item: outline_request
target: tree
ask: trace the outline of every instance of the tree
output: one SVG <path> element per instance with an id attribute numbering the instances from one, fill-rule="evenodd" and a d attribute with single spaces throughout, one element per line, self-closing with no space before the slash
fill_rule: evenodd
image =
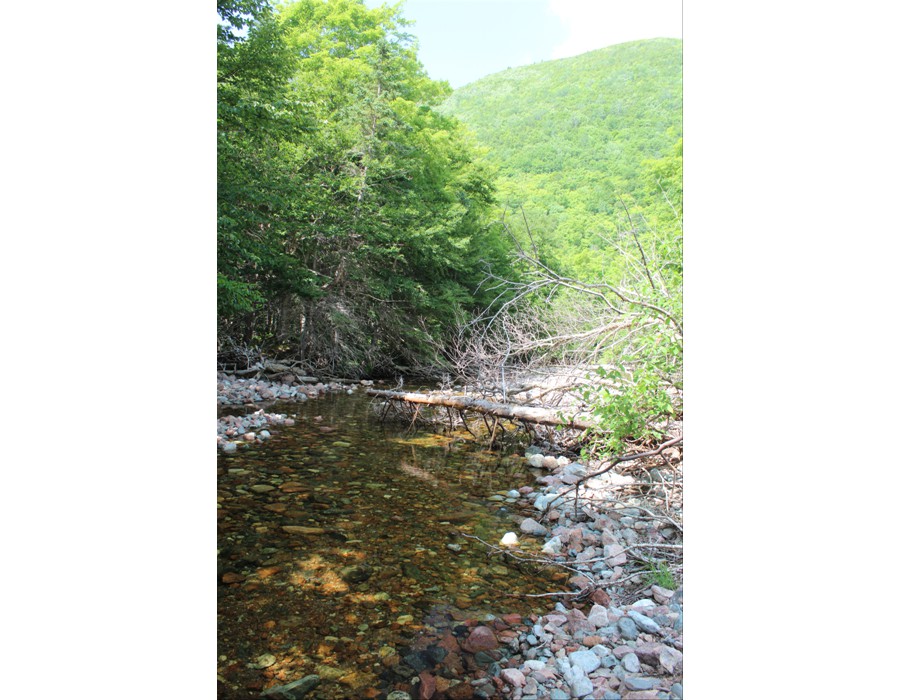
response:
<path id="1" fill-rule="evenodd" d="M 428 79 L 416 57 L 416 48 L 396 7 L 368 8 L 359 0 L 299 0 L 257 17 L 239 42 L 220 39 L 219 82 L 219 216 L 220 310 L 223 334 L 284 346 L 312 365 L 347 374 L 387 370 L 393 365 L 436 361 L 441 333 L 487 298 L 478 289 L 483 261 L 503 269 L 509 248 L 498 225 L 490 223 L 494 215 L 493 174 L 483 163 L 471 137 L 456 120 L 434 109 L 449 94 L 449 85 Z"/>

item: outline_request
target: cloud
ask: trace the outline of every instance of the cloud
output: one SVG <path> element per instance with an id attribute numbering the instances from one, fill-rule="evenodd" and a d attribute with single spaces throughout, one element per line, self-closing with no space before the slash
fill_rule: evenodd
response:
<path id="1" fill-rule="evenodd" d="M 559 18 L 567 33 L 566 38 L 553 49 L 552 59 L 569 57 L 615 44 L 641 39 L 664 37 L 682 38 L 681 17 L 681 0 L 549 0 L 548 11 Z"/>

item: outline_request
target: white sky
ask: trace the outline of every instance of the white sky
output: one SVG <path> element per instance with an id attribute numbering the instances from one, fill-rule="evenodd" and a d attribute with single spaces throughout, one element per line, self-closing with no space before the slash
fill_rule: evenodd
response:
<path id="1" fill-rule="evenodd" d="M 634 40 L 663 37 L 682 38 L 682 0 L 548 0 L 550 13 L 559 17 L 567 33 L 565 40 L 554 48 L 550 58 L 555 59 L 573 56 L 603 47 Z"/>

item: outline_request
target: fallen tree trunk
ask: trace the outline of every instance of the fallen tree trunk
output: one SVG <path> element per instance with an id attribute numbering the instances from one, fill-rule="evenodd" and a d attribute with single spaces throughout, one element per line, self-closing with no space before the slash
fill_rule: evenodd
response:
<path id="1" fill-rule="evenodd" d="M 555 425 L 582 430 L 591 429 L 594 424 L 586 420 L 574 418 L 570 419 L 563 418 L 555 411 L 548 409 L 508 404 L 504 404 L 458 396 L 444 396 L 371 389 L 367 389 L 366 394 L 394 401 L 402 401 L 412 403 L 450 407 L 461 411 L 466 410 L 499 417 L 544 425 Z"/>

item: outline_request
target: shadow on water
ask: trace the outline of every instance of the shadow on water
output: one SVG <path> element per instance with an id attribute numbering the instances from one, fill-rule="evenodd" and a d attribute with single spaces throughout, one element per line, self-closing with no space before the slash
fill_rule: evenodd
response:
<path id="1" fill-rule="evenodd" d="M 266 410 L 296 415 L 296 426 L 276 428 L 270 441 L 218 457 L 219 535 L 218 662 L 219 698 L 251 698 L 270 686 L 287 683 L 316 672 L 322 680 L 307 698 L 384 697 L 408 667 L 397 661 L 417 638 L 430 635 L 436 640 L 463 620 L 480 614 L 529 613 L 531 606 L 522 594 L 546 592 L 551 584 L 543 575 L 522 572 L 509 560 L 503 561 L 465 533 L 496 544 L 507 530 L 517 530 L 510 503 L 496 500 L 497 494 L 533 482 L 534 475 L 521 458 L 485 451 L 459 434 L 409 433 L 405 426 L 382 425 L 365 395 L 336 394 L 302 404 L 276 404 Z"/>

